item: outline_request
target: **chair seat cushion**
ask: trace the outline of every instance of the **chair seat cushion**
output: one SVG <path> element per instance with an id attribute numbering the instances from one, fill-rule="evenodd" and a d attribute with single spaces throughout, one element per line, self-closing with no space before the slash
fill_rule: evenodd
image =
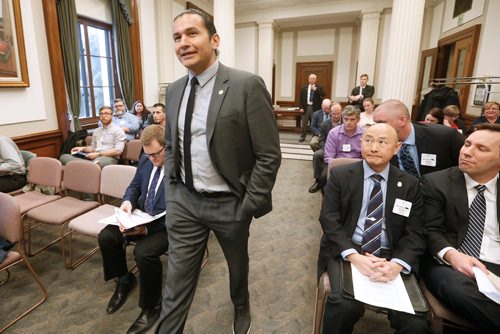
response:
<path id="1" fill-rule="evenodd" d="M 116 207 L 108 204 L 105 204 L 77 217 L 69 222 L 69 227 L 70 229 L 86 235 L 91 236 L 97 237 L 99 233 L 106 225 L 98 222 L 101 219 L 106 218 L 114 214 Z"/>
<path id="2" fill-rule="evenodd" d="M 19 205 L 21 214 L 23 214 L 34 208 L 39 206 L 56 200 L 62 197 L 58 195 L 46 195 L 36 191 L 31 191 L 15 196 L 14 198 Z"/>
<path id="3" fill-rule="evenodd" d="M 99 206 L 99 203 L 94 201 L 84 201 L 71 197 L 65 197 L 35 208 L 27 212 L 27 216 L 30 218 L 43 223 L 59 225 L 88 211 Z"/>
<path id="4" fill-rule="evenodd" d="M 13 250 L 9 251 L 8 250 L 6 258 L 0 263 L 0 269 L 4 268 L 15 262 L 16 262 L 21 259 L 21 254 L 16 251 L 11 251 Z"/>

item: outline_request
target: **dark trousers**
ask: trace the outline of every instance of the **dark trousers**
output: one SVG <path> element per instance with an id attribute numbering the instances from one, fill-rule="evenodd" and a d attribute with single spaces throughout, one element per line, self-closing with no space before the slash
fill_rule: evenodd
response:
<path id="1" fill-rule="evenodd" d="M 342 260 L 338 257 L 329 261 L 327 268 L 331 286 L 331 291 L 326 302 L 323 321 L 323 333 L 327 334 L 342 333 L 340 334 L 352 333 L 354 324 L 364 315 L 364 303 L 342 296 L 341 277 L 341 270 Z M 424 333 L 428 333 L 426 317 L 392 310 L 388 310 L 388 317 L 391 327 L 395 329 L 396 333 L 406 333 L 411 334 Z"/>
<path id="2" fill-rule="evenodd" d="M 310 123 L 313 111 L 313 107 L 312 105 L 308 105 L 304 111 L 301 118 L 301 137 L 304 138 L 305 138 L 307 133 L 308 123 Z"/>
<path id="3" fill-rule="evenodd" d="M 428 260 L 422 271 L 422 275 L 428 288 L 436 298 L 438 298 L 443 304 L 475 325 L 486 333 L 496 333 L 500 328 L 500 305 L 489 299 L 479 291 L 476 281 L 446 265 L 441 265 L 432 260 Z M 500 266 L 493 264 L 483 262 L 491 272 L 500 276 Z"/>
<path id="4" fill-rule="evenodd" d="M 229 268 L 230 293 L 231 299 L 235 307 L 245 307 L 249 304 L 248 281 L 249 266 L 248 249 L 249 226 L 252 218 L 242 212 L 240 199 L 232 195 L 216 198 L 205 197 L 196 193 L 192 193 L 181 183 L 169 185 L 167 204 L 167 228 L 170 245 L 165 290 L 163 297 L 161 318 L 157 332 L 167 334 L 182 333 L 184 328 L 189 309 L 193 299 L 199 276 L 203 257 L 210 231 L 213 231 L 222 249 Z"/>
<path id="5" fill-rule="evenodd" d="M 134 255 L 140 277 L 140 289 L 139 306 L 143 309 L 148 309 L 157 305 L 161 298 L 163 277 L 160 256 L 168 250 L 168 237 L 166 231 L 160 231 L 135 239 Z M 103 260 L 104 274 L 104 279 L 107 280 L 125 275 L 128 271 L 126 260 L 126 255 L 123 236 L 118 227 L 114 225 L 108 225 L 99 233 L 98 240 Z"/>
<path id="6" fill-rule="evenodd" d="M 13 175 L 8 175 L 0 176 L 0 192 L 6 193 L 22 188 L 26 183 L 26 176 L 24 175 L 15 174 Z"/>

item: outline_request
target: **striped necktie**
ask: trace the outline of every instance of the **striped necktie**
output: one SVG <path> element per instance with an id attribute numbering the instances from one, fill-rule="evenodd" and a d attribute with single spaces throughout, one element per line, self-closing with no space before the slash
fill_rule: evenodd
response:
<path id="1" fill-rule="evenodd" d="M 383 213 L 383 196 L 381 188 L 381 181 L 383 178 L 380 174 L 375 174 L 371 176 L 374 185 L 370 195 L 365 222 L 361 248 L 364 253 L 370 253 L 376 256 L 379 256 L 381 247 L 381 237 Z"/>
<path id="2" fill-rule="evenodd" d="M 482 240 L 483 236 L 486 213 L 486 203 L 484 193 L 486 186 L 482 185 L 475 186 L 478 192 L 469 208 L 469 222 L 466 234 L 458 250 L 473 257 L 479 258 Z"/>
<path id="3" fill-rule="evenodd" d="M 153 206 L 156 189 L 161 171 L 161 167 L 158 167 L 154 175 L 149 188 L 145 202 L 144 207 L 145 210 L 147 214 L 153 215 L 154 209 L 153 211 Z"/>

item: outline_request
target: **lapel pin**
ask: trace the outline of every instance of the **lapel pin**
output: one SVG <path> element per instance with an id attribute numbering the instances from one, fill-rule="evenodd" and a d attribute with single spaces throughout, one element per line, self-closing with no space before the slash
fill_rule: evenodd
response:
<path id="1" fill-rule="evenodd" d="M 397 187 L 402 187 L 402 182 L 399 181 L 397 184 Z"/>
<path id="2" fill-rule="evenodd" d="M 219 90 L 218 94 L 221 95 L 225 92 L 223 90 Z"/>

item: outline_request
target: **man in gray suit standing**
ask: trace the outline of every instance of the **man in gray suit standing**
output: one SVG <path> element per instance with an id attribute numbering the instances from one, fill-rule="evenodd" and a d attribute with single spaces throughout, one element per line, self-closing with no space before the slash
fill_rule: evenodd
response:
<path id="1" fill-rule="evenodd" d="M 168 270 L 158 333 L 182 333 L 197 284 L 204 252 L 210 231 L 214 231 L 228 263 L 230 279 L 230 294 L 234 307 L 233 333 L 248 333 L 251 325 L 248 285 L 249 262 L 248 253 L 249 226 L 253 217 L 261 217 L 272 210 L 271 193 L 281 161 L 278 131 L 272 111 L 271 98 L 262 79 L 256 75 L 226 67 L 218 62 L 217 57 L 220 38 L 210 18 L 202 12 L 190 9 L 174 18 L 173 33 L 176 54 L 181 62 L 189 71 L 188 75 L 170 85 L 167 92 L 166 160 L 165 165 L 166 207 L 167 215 L 166 222 L 169 239 Z"/>

